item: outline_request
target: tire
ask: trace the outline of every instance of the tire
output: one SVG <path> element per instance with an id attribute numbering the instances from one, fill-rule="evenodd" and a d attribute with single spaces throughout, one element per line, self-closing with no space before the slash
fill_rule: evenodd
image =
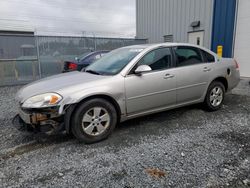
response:
<path id="1" fill-rule="evenodd" d="M 117 114 L 116 110 L 112 104 L 106 100 L 99 98 L 95 98 L 97 99 L 91 99 L 85 102 L 78 107 L 74 113 L 73 116 L 71 128 L 73 135 L 81 142 L 83 142 L 87 144 L 98 142 L 105 139 L 111 134 L 115 127 L 117 123 Z"/>
<path id="2" fill-rule="evenodd" d="M 208 111 L 215 111 L 219 110 L 222 106 L 223 100 L 224 102 L 225 92 L 225 87 L 221 82 L 215 81 L 213 82 L 212 82 L 208 88 L 206 96 L 204 101 L 204 105 Z"/>

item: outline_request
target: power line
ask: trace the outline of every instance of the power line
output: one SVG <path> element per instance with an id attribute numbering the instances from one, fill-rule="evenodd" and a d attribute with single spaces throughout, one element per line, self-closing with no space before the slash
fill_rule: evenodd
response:
<path id="1" fill-rule="evenodd" d="M 65 16 L 63 17 L 56 16 L 52 15 L 54 16 L 34 15 L 30 14 L 30 15 L 26 13 L 21 13 L 21 15 L 19 11 L 18 16 L 20 16 L 30 18 L 30 17 L 40 19 L 50 19 L 63 20 L 61 19 L 66 20 L 70 20 L 71 22 L 71 19 L 82 21 L 83 20 L 79 18 L 81 17 L 74 17 L 70 16 L 70 19 L 64 19 L 66 18 Z M 9 12 L 6 12 L 2 11 L 1 14 L 3 14 L 5 16 L 15 17 L 15 19 L 17 15 L 15 14 L 9 14 Z M 106 20 L 103 22 L 108 22 L 111 20 Z M 95 19 L 89 19 L 88 17 L 88 20 L 97 20 Z M 127 25 L 129 24 L 124 24 Z"/>
<path id="2" fill-rule="evenodd" d="M 22 13 L 17 16 L 21 17 L 19 16 L 27 17 L 28 20 L 16 19 L 14 19 L 17 15 L 17 14 L 13 14 L 13 19 L 9 18 L 1 18 L 0 20 L 13 21 L 29 21 L 34 23 L 34 25 L 38 25 L 33 21 L 39 20 L 49 22 L 47 21 L 60 22 L 70 22 L 83 24 L 100 25 L 106 25 L 123 26 L 130 27 L 135 26 L 135 23 L 127 24 L 119 23 L 115 23 L 111 21 L 95 21 L 95 19 L 91 19 L 91 21 L 86 20 L 82 20 L 78 18 L 73 17 L 70 15 L 71 20 L 64 17 L 54 16 L 33 15 L 28 15 L 27 12 L 23 11 L 19 9 L 17 13 L 21 12 Z M 69 7 L 60 8 L 60 4 L 53 3 L 49 3 L 47 7 L 45 4 L 23 0 L 21 1 L 13 0 L 10 0 L 5 2 L 11 4 L 15 3 L 20 4 L 24 4 L 25 7 L 34 9 L 34 6 L 38 8 L 45 8 L 52 7 L 57 9 L 70 10 L 74 10 L 72 11 L 79 10 L 84 10 L 84 8 L 78 7 L 84 4 L 78 3 L 79 6 L 73 8 Z M 87 9 L 86 7 L 86 12 L 91 11 L 98 11 L 98 13 L 100 13 L 104 15 L 113 15 L 115 10 L 115 12 L 125 10 L 123 9 L 114 10 L 116 9 L 105 10 L 97 8 L 92 8 L 88 7 Z M 43 27 L 45 32 L 51 32 L 58 32 L 58 31 L 60 27 L 56 26 L 51 26 L 47 25 L 49 26 L 39 26 L 37 27 L 41 32 Z M 62 33 L 73 33 L 78 30 L 76 28 L 75 31 L 63 32 L 59 32 Z M 67 23 L 65 23 L 63 29 L 67 28 Z M 115 35 L 124 35 L 126 34 L 115 33 Z M 2 13 L 4 12 L 3 11 L 0 12 L 5 16 L 7 15 Z M 79 30 L 79 32 L 83 32 L 81 31 Z M 10 11 L 10 9 L 7 10 Z"/>
<path id="3" fill-rule="evenodd" d="M 41 20 L 53 21 L 64 22 L 68 22 L 83 23 L 94 24 L 99 25 L 97 24 L 102 25 L 112 25 L 127 26 L 134 26 L 134 24 L 121 24 L 109 22 L 102 22 L 86 21 L 79 21 L 75 20 L 63 19 L 46 18 L 45 16 L 45 18 L 41 17 L 37 18 L 39 17 L 35 17 L 36 19 Z M 24 21 L 26 20 L 12 19 L 3 19 L 1 18 L 0 20 L 4 20 L 19 21 Z"/>
<path id="4" fill-rule="evenodd" d="M 0 18 L 0 20 L 13 21 L 23 21 L 28 22 L 28 20 L 16 19 L 2 18 Z"/>
<path id="5" fill-rule="evenodd" d="M 94 24 L 92 23 L 101 24 L 115 24 L 108 21 L 101 22 L 93 21 L 84 21 L 78 18 L 72 17 L 70 18 L 72 19 L 65 19 L 65 17 L 52 16 L 48 16 L 32 15 L 22 14 L 20 15 L 19 13 L 19 16 L 28 17 L 30 20 L 30 16 L 32 20 L 34 18 L 42 20 L 64 21 L 67 21 L 81 23 L 90 23 Z M 136 24 L 134 23 L 128 24 L 124 24 L 115 23 L 116 25 L 131 26 Z M 17 15 L 11 14 L 8 15 L 11 16 L 15 17 Z M 8 19 L 11 20 L 15 20 L 13 19 Z M 4 14 L 5 16 L 7 15 L 5 14 Z M 17 20 L 19 20 L 18 18 Z M 92 20 L 94 20 L 93 18 Z M 7 18 L 6 19 L 7 21 Z"/>
<path id="6" fill-rule="evenodd" d="M 32 1 L 27 2 L 27 0 L 25 3 L 25 0 L 20 1 L 16 0 L 8 0 L 8 2 L 11 1 L 15 1 L 15 3 L 25 4 L 26 5 L 38 7 L 40 8 L 41 7 L 45 8 L 52 7 L 59 9 L 62 9 L 59 5 L 55 3 L 50 3 L 54 1 L 48 1 L 50 2 L 47 7 L 46 5 L 40 3 L 30 2 Z M 103 13 L 106 14 L 113 14 L 119 10 L 120 11 L 125 10 L 123 9 L 110 9 L 109 7 L 109 10 L 105 10 L 100 8 L 94 8 L 88 7 L 85 9 L 89 10 L 96 11 L 100 12 L 100 9 L 103 15 Z M 64 10 L 75 10 L 80 9 L 78 10 L 83 10 L 82 8 L 78 6 L 77 6 L 73 8 L 71 7 L 63 7 Z M 84 4 L 80 4 L 81 7 L 81 5 L 83 6 Z M 126 2 L 125 0 L 124 2 Z M 120 7 L 122 7 L 121 5 Z"/>

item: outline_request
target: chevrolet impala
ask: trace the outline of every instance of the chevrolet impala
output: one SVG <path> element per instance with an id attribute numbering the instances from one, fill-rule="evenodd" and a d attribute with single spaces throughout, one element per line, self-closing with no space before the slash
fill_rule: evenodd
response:
<path id="1" fill-rule="evenodd" d="M 85 143 L 93 143 L 104 139 L 108 137 L 118 123 L 133 118 L 176 108 L 201 102 L 208 111 L 215 111 L 221 108 L 225 94 L 236 86 L 240 80 L 239 67 L 237 63 L 234 59 L 226 58 L 221 58 L 211 51 L 201 47 L 189 44 L 175 43 L 165 43 L 161 44 L 151 44 L 130 46 L 117 49 L 112 51 L 80 72 L 73 72 L 57 75 L 39 80 L 25 86 L 18 92 L 16 98 L 19 103 L 19 114 L 12 120 L 19 129 L 30 130 L 50 134 L 60 131 L 65 131 L 70 134 L 72 133 L 76 138 Z"/>

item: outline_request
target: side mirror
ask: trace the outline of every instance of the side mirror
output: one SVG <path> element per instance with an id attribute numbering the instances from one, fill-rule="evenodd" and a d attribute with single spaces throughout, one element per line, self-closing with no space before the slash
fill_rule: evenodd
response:
<path id="1" fill-rule="evenodd" d="M 136 72 L 134 73 L 139 75 L 143 73 L 152 71 L 151 67 L 147 65 L 141 65 L 139 66 L 138 66 L 134 72 Z"/>

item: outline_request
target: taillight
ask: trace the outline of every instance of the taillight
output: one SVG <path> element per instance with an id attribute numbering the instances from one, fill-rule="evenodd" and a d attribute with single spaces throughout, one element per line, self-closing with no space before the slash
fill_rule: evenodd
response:
<path id="1" fill-rule="evenodd" d="M 234 59 L 235 65 L 237 70 L 238 68 L 239 70 L 239 65 L 237 61 Z"/>
<path id="2" fill-rule="evenodd" d="M 68 64 L 68 68 L 71 70 L 76 70 L 77 68 L 77 64 L 69 62 L 71 63 Z"/>

